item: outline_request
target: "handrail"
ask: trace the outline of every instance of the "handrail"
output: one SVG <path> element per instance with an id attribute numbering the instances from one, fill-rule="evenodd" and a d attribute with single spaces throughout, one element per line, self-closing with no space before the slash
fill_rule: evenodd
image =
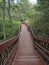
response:
<path id="1" fill-rule="evenodd" d="M 20 30 L 21 26 L 20 25 L 19 31 L 17 36 L 9 40 L 4 42 L 4 43 L 0 45 L 0 65 L 11 65 L 13 59 L 18 48 L 18 41 L 20 32 L 21 28 Z"/>
<path id="2" fill-rule="evenodd" d="M 35 48 L 44 60 L 46 63 L 47 64 L 49 64 L 49 39 L 47 38 L 37 37 L 39 36 L 34 35 L 34 34 L 31 27 L 29 26 L 28 25 L 29 32 L 30 30 L 31 35 L 34 40 L 34 46 Z"/>
<path id="3" fill-rule="evenodd" d="M 22 24 L 25 24 L 28 28 L 28 29 L 31 33 L 31 34 L 35 39 L 45 42 L 49 44 L 49 38 L 40 37 L 35 35 L 32 30 L 31 26 L 26 23 L 27 22 L 22 22 Z"/>
<path id="4" fill-rule="evenodd" d="M 14 38 L 8 41 L 1 45 L 0 46 L 0 55 L 4 50 L 5 52 L 6 48 L 10 46 L 13 42 L 18 40 L 18 37 L 17 37 L 15 38 Z"/>
<path id="5" fill-rule="evenodd" d="M 34 34 L 31 27 L 29 26 L 27 27 L 29 27 L 32 34 L 34 38 L 45 42 L 49 44 L 49 38 L 39 37 L 35 35 Z"/>

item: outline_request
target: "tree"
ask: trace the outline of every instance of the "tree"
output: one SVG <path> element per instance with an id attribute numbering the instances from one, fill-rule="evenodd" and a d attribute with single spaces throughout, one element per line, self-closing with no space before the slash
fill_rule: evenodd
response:
<path id="1" fill-rule="evenodd" d="M 3 34 L 4 40 L 6 40 L 6 36 L 5 25 L 5 0 L 3 0 L 3 24 L 2 22 L 3 26 Z"/>
<path id="2" fill-rule="evenodd" d="M 11 16 L 10 11 L 10 0 L 8 0 L 8 13 L 11 26 L 12 37 L 14 34 L 14 29 Z"/>
<path id="3" fill-rule="evenodd" d="M 45 0 L 37 0 L 37 4 L 33 6 L 35 7 L 32 8 L 31 16 L 29 13 L 30 17 L 29 18 L 31 22 L 30 23 L 34 32 L 37 36 L 48 37 L 49 37 L 49 1 L 47 0 L 43 1 Z"/>

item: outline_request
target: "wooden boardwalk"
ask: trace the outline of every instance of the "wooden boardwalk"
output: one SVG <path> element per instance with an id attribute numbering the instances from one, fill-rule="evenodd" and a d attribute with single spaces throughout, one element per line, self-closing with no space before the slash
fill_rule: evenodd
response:
<path id="1" fill-rule="evenodd" d="M 12 65 L 46 65 L 42 58 L 41 58 L 37 52 L 34 48 L 33 44 L 34 44 L 32 40 L 29 32 L 27 27 L 23 24 L 22 25 L 21 30 L 18 43 L 18 49 L 16 53 L 15 57 L 12 63 Z"/>

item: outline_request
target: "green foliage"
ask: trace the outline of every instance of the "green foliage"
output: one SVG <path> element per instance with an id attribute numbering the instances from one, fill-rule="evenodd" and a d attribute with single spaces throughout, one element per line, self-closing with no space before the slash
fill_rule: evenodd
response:
<path id="1" fill-rule="evenodd" d="M 5 33 L 6 33 L 6 39 L 12 38 L 10 38 L 16 36 L 18 34 L 20 23 L 18 20 L 13 18 L 13 14 L 16 14 L 16 13 L 13 13 L 13 11 L 15 11 L 15 10 L 12 11 L 12 8 L 15 7 L 15 4 L 10 3 L 10 14 L 11 14 L 11 18 L 13 23 L 12 23 L 14 27 L 14 36 L 11 31 L 12 29 L 11 29 L 11 22 L 9 17 L 9 12 L 8 12 L 8 1 L 5 3 L 5 14 L 3 14 L 4 11 L 3 11 L 3 8 L 4 6 L 3 6 L 3 0 L 2 0 L 2 2 L 0 1 L 0 41 L 4 39 L 4 36 L 3 36 L 3 22 L 5 24 Z M 3 20 L 3 15 L 5 15 L 4 20 Z M 16 15 L 15 18 L 16 18 Z M 5 0 L 6 1 L 6 0 Z M 4 21 L 5 20 L 5 21 Z"/>
<path id="2" fill-rule="evenodd" d="M 32 22 L 29 22 L 32 28 L 34 33 L 35 33 L 35 35 L 43 37 L 45 37 L 49 38 L 49 1 L 45 0 L 47 1 L 42 0 L 38 0 L 38 4 L 33 7 L 32 16 L 30 17 L 30 21 Z"/>
<path id="3" fill-rule="evenodd" d="M 0 3 L 4 2 L 2 1 L 4 0 L 0 0 Z"/>
<path id="4" fill-rule="evenodd" d="M 20 24 L 19 20 L 20 21 L 23 21 L 28 20 L 30 25 L 31 25 L 32 28 L 34 33 L 36 34 L 34 35 L 45 37 L 49 37 L 49 1 L 47 0 L 43 1 L 45 0 L 38 0 L 37 4 L 38 3 L 39 4 L 33 5 L 29 3 L 28 4 L 28 0 L 21 0 L 17 3 L 15 5 L 14 0 L 10 0 L 11 4 L 10 2 L 10 14 L 9 14 L 8 10 L 9 12 L 8 8 L 9 10 L 8 5 L 8 1 L 6 2 L 5 7 L 5 30 L 7 39 L 17 35 L 18 33 L 19 28 Z M 4 13 L 3 9 L 4 5 L 3 7 L 3 0 L 0 0 L 0 39 L 3 39 L 3 21 L 4 23 L 3 18 L 3 11 Z M 11 23 L 10 18 L 11 16 L 11 19 L 13 23 L 12 22 L 14 29 L 14 35 L 10 34 L 12 33 L 11 30 Z M 10 17 L 8 16 L 10 15 Z"/>
<path id="5" fill-rule="evenodd" d="M 7 19 L 6 25 L 6 29 L 5 27 L 6 31 L 6 35 L 7 39 L 8 39 L 17 35 L 19 30 L 20 22 L 18 21 L 13 21 L 14 29 L 14 35 L 11 34 L 11 27 L 9 21 Z M 3 39 L 3 33 L 2 30 L 3 32 L 2 27 L 2 21 L 0 21 L 0 40 Z"/>

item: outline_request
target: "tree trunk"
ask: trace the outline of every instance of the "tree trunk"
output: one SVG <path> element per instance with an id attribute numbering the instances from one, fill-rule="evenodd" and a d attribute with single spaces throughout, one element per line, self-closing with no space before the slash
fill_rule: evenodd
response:
<path id="1" fill-rule="evenodd" d="M 5 0 L 3 0 L 3 24 L 2 22 L 3 26 L 3 34 L 4 40 L 6 40 L 6 36 L 5 27 Z"/>
<path id="2" fill-rule="evenodd" d="M 8 0 L 8 13 L 10 21 L 11 27 L 11 31 L 13 37 L 14 34 L 14 29 L 11 16 L 10 11 L 10 0 Z"/>

